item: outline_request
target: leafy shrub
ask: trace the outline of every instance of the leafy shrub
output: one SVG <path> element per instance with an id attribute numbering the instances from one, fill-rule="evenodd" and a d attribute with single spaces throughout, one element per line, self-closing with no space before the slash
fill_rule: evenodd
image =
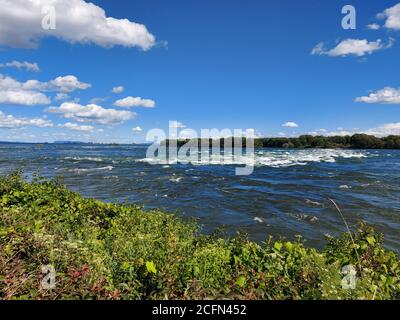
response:
<path id="1" fill-rule="evenodd" d="M 85 199 L 61 185 L 57 180 L 46 180 L 36 177 L 30 182 L 23 181 L 19 172 L 0 178 L 0 299 L 210 299 L 217 298 L 240 299 L 400 299 L 400 263 L 397 255 L 383 248 L 383 235 L 376 233 L 372 228 L 362 224 L 352 236 L 348 233 L 336 238 L 329 238 L 325 249 L 321 251 L 306 247 L 300 239 L 295 242 L 269 239 L 261 244 L 252 242 L 242 235 L 232 238 L 201 235 L 196 224 L 157 210 L 145 211 L 138 206 L 108 204 L 92 199 Z M 42 265 L 54 265 L 56 272 L 56 288 L 44 290 L 41 285 L 42 275 L 40 271 Z M 353 264 L 357 277 L 356 288 L 352 290 L 342 288 L 342 267 Z"/>

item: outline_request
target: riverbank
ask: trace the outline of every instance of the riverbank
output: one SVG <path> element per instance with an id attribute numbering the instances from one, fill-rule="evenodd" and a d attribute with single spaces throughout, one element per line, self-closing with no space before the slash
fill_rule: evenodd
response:
<path id="1" fill-rule="evenodd" d="M 378 137 L 371 135 L 363 134 L 346 135 L 330 136 L 314 134 L 315 135 L 303 135 L 296 137 L 265 137 L 261 138 L 257 137 L 253 139 L 252 147 L 259 148 L 275 148 L 298 149 L 311 149 L 315 148 L 322 149 L 372 149 L 370 150 L 382 149 L 393 150 L 400 149 L 400 136 L 396 135 L 391 135 L 384 137 Z M 162 143 L 167 147 L 171 144 L 179 148 L 189 143 L 192 149 L 196 144 L 199 149 L 206 149 L 214 147 L 224 147 L 225 143 L 230 146 L 241 147 L 245 147 L 247 142 L 245 138 L 223 138 L 219 139 L 190 139 L 166 140 Z"/>
<path id="2" fill-rule="evenodd" d="M 86 199 L 67 189 L 55 180 L 45 180 L 38 178 L 31 182 L 24 181 L 18 173 L 0 179 L 0 299 L 215 299 L 219 298 L 238 299 L 400 299 L 400 262 L 398 256 L 382 247 L 383 236 L 364 225 L 351 236 L 347 233 L 338 238 L 330 238 L 324 250 L 318 251 L 301 242 L 289 242 L 282 239 L 268 240 L 260 245 L 247 240 L 245 236 L 227 239 L 217 235 L 209 236 L 202 235 L 197 224 L 157 210 L 145 211 L 138 206 L 109 204 L 92 199 Z M 53 265 L 56 272 L 56 284 L 54 289 L 44 289 L 41 283 L 43 276 L 40 272 L 43 265 Z M 355 290 L 342 289 L 343 267 L 352 264 L 357 271 Z"/>

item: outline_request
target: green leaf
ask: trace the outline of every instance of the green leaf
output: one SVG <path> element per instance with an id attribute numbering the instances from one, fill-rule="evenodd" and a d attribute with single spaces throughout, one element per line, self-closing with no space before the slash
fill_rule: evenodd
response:
<path id="1" fill-rule="evenodd" d="M 292 253 L 294 246 L 291 242 L 286 242 L 285 245 L 286 250 L 290 253 Z"/>
<path id="2" fill-rule="evenodd" d="M 274 247 L 277 251 L 281 251 L 282 247 L 283 247 L 282 243 L 278 242 L 277 241 L 274 245 Z"/>
<path id="3" fill-rule="evenodd" d="M 373 246 L 373 244 L 374 246 L 376 241 L 375 238 L 373 236 L 367 236 L 366 239 L 369 244 Z"/>
<path id="4" fill-rule="evenodd" d="M 153 273 L 156 274 L 157 270 L 156 271 L 156 267 L 153 261 L 147 261 L 146 264 L 146 268 L 149 273 Z"/>
<path id="5" fill-rule="evenodd" d="M 196 276 L 200 274 L 200 268 L 198 266 L 194 266 L 194 273 Z"/>
<path id="6" fill-rule="evenodd" d="M 243 276 L 241 276 L 237 279 L 236 284 L 237 285 L 242 288 L 245 286 L 246 282 L 246 278 Z"/>
<path id="7" fill-rule="evenodd" d="M 122 269 L 126 271 L 127 270 L 129 270 L 130 266 L 129 262 L 123 262 L 122 267 Z"/>

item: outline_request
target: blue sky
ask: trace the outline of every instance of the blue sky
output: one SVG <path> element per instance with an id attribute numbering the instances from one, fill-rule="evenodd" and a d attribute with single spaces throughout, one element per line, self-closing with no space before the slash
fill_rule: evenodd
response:
<path id="1" fill-rule="evenodd" d="M 7 23 L 6 35 L 0 36 L 0 72 L 4 83 L 11 78 L 19 83 L 11 88 L 4 84 L 0 88 L 0 140 L 15 141 L 36 141 L 72 140 L 106 142 L 143 142 L 148 129 L 156 128 L 167 129 L 169 120 L 179 121 L 187 128 L 199 129 L 204 128 L 253 128 L 262 136 L 295 135 L 312 132 L 324 134 L 364 132 L 382 135 L 400 132 L 399 106 L 400 102 L 400 6 L 399 1 L 363 0 L 350 2 L 356 9 L 357 26 L 355 30 L 344 30 L 341 25 L 343 15 L 340 10 L 350 1 L 268 1 L 208 0 L 164 1 L 160 0 L 132 1 L 91 1 L 97 6 L 104 9 L 106 16 L 138 23 L 146 26 L 147 32 L 132 25 L 132 32 L 142 32 L 147 38 L 139 41 L 134 37 L 121 37 L 112 30 L 106 39 L 90 29 L 91 18 L 80 29 L 68 22 L 68 12 L 63 12 L 62 0 L 57 0 L 56 13 L 57 29 L 53 31 L 36 29 L 33 23 L 40 24 L 40 19 L 7 21 L 4 17 L 24 8 L 24 1 L 16 0 L 10 9 L 0 13 L 0 30 Z M 40 101 L 17 102 L 9 94 L 15 94 L 16 86 Z M 52 80 L 69 75 L 74 76 L 78 82 L 65 89 Z M 17 64 L 11 61 L 34 63 L 40 68 L 39 72 Z M 74 0 L 73 5 L 97 12 L 94 6 L 86 7 L 83 0 Z M 104 117 L 81 116 L 80 112 L 104 112 Z M 116 119 L 107 118 L 109 109 L 115 110 Z M 29 48 L 26 39 L 36 41 L 36 48 Z M 118 103 L 114 102 L 127 97 L 142 98 Z M 112 88 L 123 85 L 123 92 L 113 93 Z M 27 80 L 38 80 L 42 84 L 26 85 Z M 99 106 L 100 110 L 87 107 L 91 102 Z M 85 35 L 85 42 L 77 38 L 81 31 Z M 1 8 L 7 7 L 6 0 L 0 0 Z M 56 95 L 62 93 L 65 99 L 57 100 Z M 75 108 L 77 112 L 66 112 L 67 108 Z M 311 51 L 321 42 L 319 50 Z M 142 128 L 141 132 L 131 130 L 138 127 Z M 43 96 L 49 100 L 44 104 Z M 43 15 L 40 9 L 36 14 Z"/>

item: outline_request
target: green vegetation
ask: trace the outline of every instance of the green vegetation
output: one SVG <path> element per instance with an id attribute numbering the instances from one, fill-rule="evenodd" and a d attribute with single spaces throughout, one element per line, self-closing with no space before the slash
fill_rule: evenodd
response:
<path id="1" fill-rule="evenodd" d="M 19 173 L 0 178 L 0 299 L 196 299 L 217 298 L 240 299 L 400 299 L 400 261 L 396 254 L 385 250 L 382 246 L 383 237 L 364 224 L 351 236 L 347 233 L 338 238 L 330 238 L 324 251 L 306 247 L 300 239 L 295 242 L 269 239 L 260 245 L 250 241 L 244 236 L 228 239 L 213 235 L 200 235 L 198 227 L 194 222 L 185 222 L 172 215 L 158 211 L 145 211 L 139 207 L 128 205 L 107 204 L 93 199 L 85 199 L 61 185 L 57 180 L 45 180 L 37 177 L 31 182 L 24 181 Z M 55 289 L 41 289 L 41 265 L 53 265 L 57 273 L 57 285 Z M 357 285 L 355 290 L 342 290 L 342 266 L 353 264 L 357 271 Z"/>
<path id="2" fill-rule="evenodd" d="M 400 149 L 400 136 L 395 136 L 393 135 L 381 138 L 370 135 L 362 134 L 355 134 L 351 136 L 320 136 L 304 135 L 293 138 L 258 138 L 254 139 L 254 145 L 258 148 L 337 148 L 360 149 Z M 214 141 L 210 139 L 194 139 L 194 143 L 197 143 L 200 148 L 202 146 L 208 148 L 212 146 Z M 180 147 L 189 142 L 191 140 L 178 140 L 176 144 Z M 227 142 L 221 139 L 219 143 L 221 147 Z M 241 145 L 245 146 L 247 144 L 244 138 Z M 167 145 L 172 140 L 166 140 Z M 232 138 L 227 139 L 231 143 Z"/>

